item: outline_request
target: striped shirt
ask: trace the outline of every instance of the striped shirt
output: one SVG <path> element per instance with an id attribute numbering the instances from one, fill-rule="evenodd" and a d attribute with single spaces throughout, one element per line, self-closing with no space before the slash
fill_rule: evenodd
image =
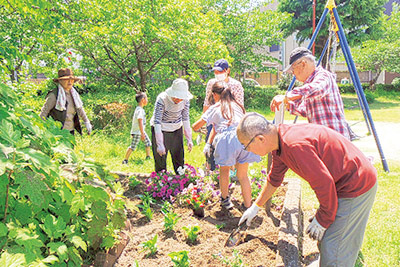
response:
<path id="1" fill-rule="evenodd" d="M 237 102 L 243 106 L 244 106 L 244 90 L 241 83 L 233 78 L 229 77 L 228 81 L 227 83 L 230 89 L 232 94 Z M 209 106 L 213 104 L 209 102 L 209 97 L 211 96 L 212 92 L 212 86 L 218 81 L 214 78 L 208 81 L 206 88 L 206 95 L 203 106 Z"/>
<path id="2" fill-rule="evenodd" d="M 189 110 L 190 104 L 189 100 L 183 100 L 176 105 L 172 100 L 165 92 L 161 92 L 157 97 L 155 104 L 153 115 L 150 122 L 151 126 L 158 124 L 160 124 L 162 131 L 171 132 L 175 131 L 182 127 L 184 121 L 189 121 Z"/>
<path id="3" fill-rule="evenodd" d="M 289 112 L 294 115 L 299 115 L 307 118 L 309 123 L 324 125 L 340 133 L 348 139 L 350 139 L 347 122 L 345 120 L 343 102 L 335 79 L 335 75 L 319 66 L 318 66 L 312 74 L 308 77 L 303 86 L 297 87 L 288 93 L 288 96 L 303 96 L 299 99 L 294 101 L 289 101 Z"/>

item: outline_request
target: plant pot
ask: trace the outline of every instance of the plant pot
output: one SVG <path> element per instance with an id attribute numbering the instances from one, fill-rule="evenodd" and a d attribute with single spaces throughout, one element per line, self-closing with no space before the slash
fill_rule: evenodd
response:
<path id="1" fill-rule="evenodd" d="M 204 208 L 201 207 L 193 210 L 195 215 L 199 216 L 200 217 L 204 217 Z"/>

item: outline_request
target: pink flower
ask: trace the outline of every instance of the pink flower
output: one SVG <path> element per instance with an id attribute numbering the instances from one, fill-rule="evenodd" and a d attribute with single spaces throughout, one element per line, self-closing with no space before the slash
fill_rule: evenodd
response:
<path id="1" fill-rule="evenodd" d="M 152 195 L 154 199 L 156 196 L 157 198 L 157 193 L 155 192 L 154 191 Z"/>

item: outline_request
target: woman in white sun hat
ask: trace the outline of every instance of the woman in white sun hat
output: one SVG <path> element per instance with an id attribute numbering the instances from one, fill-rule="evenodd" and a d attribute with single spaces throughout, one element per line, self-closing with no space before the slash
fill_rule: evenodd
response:
<path id="1" fill-rule="evenodd" d="M 153 115 L 150 122 L 152 135 L 152 148 L 155 165 L 155 171 L 158 172 L 164 170 L 166 171 L 166 162 L 168 150 L 170 152 L 175 172 L 178 174 L 178 168 L 184 166 L 184 157 L 183 134 L 186 136 L 188 151 L 190 152 L 193 146 L 192 139 L 192 133 L 190 125 L 189 113 L 190 101 L 193 97 L 189 90 L 188 82 L 183 79 L 179 78 L 174 80 L 171 87 L 158 95 L 154 107 Z"/>

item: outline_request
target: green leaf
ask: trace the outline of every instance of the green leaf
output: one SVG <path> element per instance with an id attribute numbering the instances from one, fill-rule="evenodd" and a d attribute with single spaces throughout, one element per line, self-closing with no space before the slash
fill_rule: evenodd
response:
<path id="1" fill-rule="evenodd" d="M 50 238 L 56 239 L 61 237 L 65 231 L 66 225 L 66 224 L 61 216 L 57 218 L 52 215 L 48 214 L 45 219 L 43 224 L 40 225 L 43 230 Z"/>
<path id="2" fill-rule="evenodd" d="M 66 260 L 68 257 L 68 249 L 65 243 L 61 242 L 51 242 L 47 244 L 47 247 L 50 248 L 50 253 L 55 253 L 59 256 L 59 260 L 62 261 Z"/>
<path id="3" fill-rule="evenodd" d="M 71 215 L 75 215 L 80 211 L 78 210 L 85 211 L 84 197 L 80 194 L 76 194 L 73 198 L 71 204 L 70 213 Z"/>
<path id="4" fill-rule="evenodd" d="M 0 222 L 0 237 L 6 236 L 8 232 L 8 229 L 5 224 Z"/>
<path id="5" fill-rule="evenodd" d="M 55 264 L 53 263 L 59 262 L 58 256 L 57 258 L 55 255 L 49 255 L 49 256 L 42 260 L 42 262 L 50 264 Z"/>
<path id="6" fill-rule="evenodd" d="M 15 174 L 15 182 L 20 185 L 20 195 L 22 196 L 27 195 L 33 204 L 38 206 L 43 204 L 44 198 L 43 191 L 48 191 L 47 185 L 42 181 L 43 177 L 41 175 L 30 170 L 25 170 Z"/>
<path id="7" fill-rule="evenodd" d="M 24 266 L 26 263 L 24 254 L 16 253 L 18 254 L 10 254 L 6 251 L 2 253 L 0 259 L 0 266 L 5 267 L 17 267 Z"/>
<path id="8" fill-rule="evenodd" d="M 51 161 L 50 157 L 43 153 L 43 152 L 30 148 L 24 148 L 26 149 L 21 149 L 20 152 L 24 153 L 24 157 L 26 160 L 30 160 L 35 167 L 40 169 L 40 168 L 44 170 L 47 174 L 51 170 L 49 169 L 53 167 L 53 163 Z"/>
<path id="9" fill-rule="evenodd" d="M 9 237 L 15 240 L 15 241 L 18 245 L 26 247 L 28 250 L 32 250 L 35 248 L 40 248 L 44 246 L 43 242 L 39 239 L 39 234 L 38 236 L 35 232 L 31 232 L 30 229 L 24 228 L 12 228 L 14 229 L 10 229 Z"/>
<path id="10" fill-rule="evenodd" d="M 81 266 L 83 262 L 81 256 L 79 254 L 78 250 L 74 247 L 69 247 L 68 249 L 68 253 L 69 257 L 72 261 L 73 262 L 78 266 Z"/>
<path id="11" fill-rule="evenodd" d="M 115 244 L 115 240 L 116 241 L 112 236 L 108 236 L 104 238 L 101 245 L 106 249 L 112 248 Z"/>
<path id="12" fill-rule="evenodd" d="M 2 121 L 0 124 L 0 136 L 11 145 L 11 144 L 15 144 L 19 139 L 21 136 L 21 135 L 20 131 L 16 130 L 14 130 L 13 126 L 10 122 L 6 120 L 2 120 Z"/>
<path id="13" fill-rule="evenodd" d="M 111 220 L 115 228 L 120 229 L 124 227 L 125 225 L 126 215 L 121 212 L 116 212 L 112 215 Z"/>
<path id="14" fill-rule="evenodd" d="M 15 218 L 23 225 L 28 224 L 30 221 L 31 223 L 33 213 L 32 208 L 29 203 L 23 202 L 25 203 L 22 203 L 18 201 L 15 206 Z"/>
<path id="15" fill-rule="evenodd" d="M 76 248 L 80 247 L 81 248 L 86 252 L 87 250 L 87 245 L 80 236 L 75 236 L 77 235 L 73 236 L 70 240 L 72 244 L 73 243 Z"/>
<path id="16" fill-rule="evenodd" d="M 83 185 L 82 188 L 86 197 L 93 200 L 94 201 L 100 200 L 103 201 L 109 201 L 110 198 L 108 194 L 103 188 L 91 186 L 92 185 Z"/>

